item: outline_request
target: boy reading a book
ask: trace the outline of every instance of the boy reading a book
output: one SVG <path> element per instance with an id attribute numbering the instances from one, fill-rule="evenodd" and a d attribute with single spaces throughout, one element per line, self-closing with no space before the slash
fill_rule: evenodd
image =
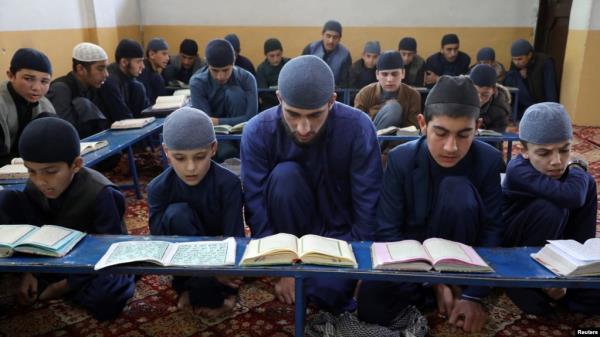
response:
<path id="1" fill-rule="evenodd" d="M 442 76 L 426 98 L 424 115 L 418 115 L 418 121 L 423 135 L 420 139 L 401 145 L 390 151 L 388 164 L 383 180 L 383 186 L 377 212 L 376 241 L 399 241 L 405 239 L 414 239 L 421 242 L 430 237 L 444 238 L 473 246 L 496 246 L 500 244 L 502 231 L 500 173 L 504 166 L 500 152 L 489 145 L 474 139 L 479 113 L 479 98 L 471 80 L 467 77 Z M 449 322 L 467 331 L 479 331 L 485 323 L 486 314 L 481 301 L 489 290 L 477 287 L 461 287 L 439 284 L 429 288 L 421 284 L 399 282 L 363 282 L 358 295 L 358 317 L 368 322 L 388 325 L 404 307 L 436 302 L 440 314 L 449 318 Z"/>
<path id="2" fill-rule="evenodd" d="M 507 227 L 504 237 L 504 243 L 509 246 L 543 246 L 547 240 L 573 239 L 582 243 L 595 236 L 597 203 L 596 184 L 594 179 L 587 171 L 587 162 L 571 153 L 572 128 L 570 119 L 563 106 L 557 103 L 546 102 L 532 105 L 525 112 L 519 126 L 519 135 L 522 145 L 522 152 L 509 163 L 503 184 L 504 204 L 503 214 Z M 531 289 L 511 288 L 506 290 L 510 298 L 525 312 L 540 315 L 547 315 L 553 312 L 556 304 L 564 305 L 569 311 L 596 314 L 600 313 L 600 290 L 578 289 Z"/>
<path id="3" fill-rule="evenodd" d="M 277 93 L 281 105 L 266 110 L 249 121 L 242 136 L 241 149 L 246 217 L 254 238 L 283 232 L 299 236 L 311 234 L 345 240 L 370 240 L 375 221 L 375 209 L 381 184 L 382 167 L 375 129 L 369 117 L 360 111 L 336 101 L 334 76 L 328 65 L 316 55 L 305 55 L 293 59 L 286 63 L 280 72 Z M 305 282 L 308 300 L 325 310 L 336 313 L 354 309 L 355 305 L 352 298 L 356 282 L 352 280 L 309 278 Z M 275 290 L 279 299 L 290 304 L 294 302 L 294 279 L 284 278 L 277 283 Z"/>
<path id="4" fill-rule="evenodd" d="M 151 233 L 155 235 L 220 236 L 244 237 L 242 214 L 242 195 L 241 182 L 235 174 L 211 160 L 217 150 L 217 143 L 211 119 L 202 111 L 187 106 L 177 110 L 168 116 L 163 127 L 164 150 L 171 166 L 152 181 L 148 187 L 149 224 Z M 179 308 L 191 307 L 204 316 L 213 317 L 233 308 L 241 278 L 215 277 L 174 277 L 173 287 L 180 295 L 178 303 Z"/>
<path id="5" fill-rule="evenodd" d="M 122 218 L 125 208 L 123 196 L 109 180 L 94 170 L 83 167 L 83 161 L 80 155 L 80 140 L 74 127 L 68 122 L 56 117 L 47 117 L 34 120 L 24 130 L 19 142 L 19 151 L 29 172 L 30 176 L 24 191 L 0 190 L 0 223 L 9 224 L 56 224 L 88 233 L 101 234 L 125 234 Z M 133 296 L 135 283 L 132 275 L 104 274 L 100 275 L 60 274 L 37 274 L 25 273 L 22 279 L 18 294 L 20 303 L 28 305 L 38 300 L 48 300 L 64 296 L 89 310 L 95 318 L 102 320 L 114 318 L 120 313 L 129 298 Z"/>

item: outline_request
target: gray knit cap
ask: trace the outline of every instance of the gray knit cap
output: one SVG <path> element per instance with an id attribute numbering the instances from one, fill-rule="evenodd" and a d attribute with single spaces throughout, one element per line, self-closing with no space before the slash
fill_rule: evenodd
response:
<path id="1" fill-rule="evenodd" d="M 319 57 L 312 55 L 305 55 L 294 58 L 285 64 L 281 70 L 278 79 L 279 93 L 285 103 L 293 107 L 301 109 L 314 109 L 322 107 L 333 95 L 335 88 L 334 76 L 329 66 Z"/>
<path id="2" fill-rule="evenodd" d="M 194 149 L 205 148 L 216 140 L 213 124 L 209 116 L 201 110 L 189 107 L 184 107 L 172 112 L 166 119 L 163 128 L 163 141 L 167 148 L 171 150 L 190 150 Z"/>
<path id="3" fill-rule="evenodd" d="M 364 53 L 378 54 L 377 55 L 381 54 L 381 49 L 379 41 L 369 41 L 367 42 L 366 42 L 363 50 L 363 54 Z"/>
<path id="4" fill-rule="evenodd" d="M 545 102 L 536 104 L 527 108 L 519 124 L 519 138 L 523 141 L 535 144 L 550 144 L 559 143 L 573 138 L 572 131 L 572 125 L 569 117 L 563 105 L 552 102 Z"/>

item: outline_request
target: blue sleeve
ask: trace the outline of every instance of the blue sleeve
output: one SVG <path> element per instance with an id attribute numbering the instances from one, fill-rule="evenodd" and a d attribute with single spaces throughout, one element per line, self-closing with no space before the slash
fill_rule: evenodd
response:
<path id="1" fill-rule="evenodd" d="M 586 200 L 586 193 L 589 187 L 590 179 L 585 171 L 578 169 L 569 169 L 565 176 L 559 180 L 546 176 L 535 169 L 528 160 L 518 157 L 511 161 L 509 164 L 503 187 L 506 193 L 517 192 L 539 197 L 546 199 L 562 207 L 569 209 L 576 209 L 582 207 Z"/>
<path id="2" fill-rule="evenodd" d="M 125 199 L 121 192 L 111 186 L 107 186 L 99 193 L 96 199 L 95 218 L 93 225 L 94 233 L 97 234 L 127 234 L 123 221 L 123 217 L 125 210 Z"/>
<path id="3" fill-rule="evenodd" d="M 497 247 L 501 245 L 502 237 L 504 233 L 504 224 L 502 216 L 502 206 L 503 200 L 502 189 L 500 183 L 500 175 L 504 170 L 504 164 L 500 152 L 496 151 L 495 158 L 488 158 L 495 161 L 495 162 L 484 178 L 480 193 L 481 198 L 485 208 L 486 215 L 486 219 L 479 242 L 481 246 L 490 247 Z"/>
<path id="4" fill-rule="evenodd" d="M 244 115 L 233 117 L 227 117 L 219 118 L 219 124 L 235 125 L 249 120 L 257 114 L 258 110 L 258 102 L 257 87 L 256 80 L 252 74 L 246 71 L 242 71 L 238 74 L 241 74 L 239 83 L 241 87 L 244 92 L 245 105 L 246 107 Z"/>
<path id="5" fill-rule="evenodd" d="M 161 175 L 154 179 L 148 186 L 147 200 L 149 215 L 149 224 L 150 234 L 155 235 L 163 235 L 167 234 L 163 231 L 162 220 L 165 211 L 169 204 L 168 199 L 168 194 L 163 192 L 161 186 L 162 180 L 158 181 L 164 176 Z"/>
<path id="6" fill-rule="evenodd" d="M 111 122 L 129 118 L 133 118 L 133 114 L 126 102 L 115 80 L 109 77 L 101 87 L 99 92 L 105 105 L 105 109 L 103 112 Z"/>
<path id="7" fill-rule="evenodd" d="M 209 116 L 213 115 L 208 99 L 208 94 L 207 90 L 206 85 L 199 77 L 194 75 L 190 80 L 190 86 L 191 106 L 194 108 L 199 109 L 205 112 Z"/>
<path id="8" fill-rule="evenodd" d="M 556 74 L 553 59 L 549 58 L 545 60 L 543 65 L 544 83 L 544 91 L 545 101 L 558 102 L 557 85 L 556 78 Z"/>
<path id="9" fill-rule="evenodd" d="M 408 183 L 400 167 L 400 162 L 402 159 L 397 151 L 392 151 L 389 154 L 387 167 L 383 175 L 383 180 L 380 198 L 377 208 L 377 228 L 375 240 L 380 241 L 399 241 L 404 239 L 403 233 L 405 222 L 405 214 L 404 185 Z"/>
<path id="10" fill-rule="evenodd" d="M 310 55 L 310 42 L 309 45 L 308 43 L 302 51 L 302 55 Z"/>
<path id="11" fill-rule="evenodd" d="M 249 123 L 242 134 L 242 140 L 240 146 L 242 164 L 241 174 L 243 186 L 246 216 L 246 220 L 252 232 L 252 237 L 262 237 L 274 234 L 273 230 L 269 222 L 266 202 L 264 190 L 271 170 L 268 159 L 269 150 L 265 141 L 266 135 L 261 135 L 257 127 L 257 123 Z"/>
<path id="12" fill-rule="evenodd" d="M 362 135 L 357 135 L 353 143 L 353 156 L 350 169 L 351 175 L 351 187 L 355 222 L 352 227 L 352 236 L 353 240 L 373 240 L 376 229 L 376 209 L 382 183 L 382 178 L 383 172 L 380 152 L 375 129 L 370 119 L 362 129 Z M 366 115 L 360 115 L 366 119 Z"/>
<path id="13" fill-rule="evenodd" d="M 244 237 L 244 228 L 242 210 L 243 206 L 242 197 L 243 199 L 241 181 L 236 176 L 232 182 L 225 187 L 220 193 L 224 212 L 221 216 L 221 221 L 223 225 L 223 233 L 225 236 Z"/>

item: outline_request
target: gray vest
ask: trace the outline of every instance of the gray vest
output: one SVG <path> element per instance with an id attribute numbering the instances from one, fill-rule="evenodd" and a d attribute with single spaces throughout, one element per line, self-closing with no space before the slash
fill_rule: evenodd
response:
<path id="1" fill-rule="evenodd" d="M 339 44 L 337 46 L 329 55 L 326 62 L 331 69 L 334 75 L 336 84 L 339 84 L 341 73 L 342 68 L 344 60 L 348 57 L 349 51 L 345 47 Z M 311 55 L 315 55 L 323 59 L 325 55 L 325 51 L 321 39 L 310 44 L 309 50 Z"/>

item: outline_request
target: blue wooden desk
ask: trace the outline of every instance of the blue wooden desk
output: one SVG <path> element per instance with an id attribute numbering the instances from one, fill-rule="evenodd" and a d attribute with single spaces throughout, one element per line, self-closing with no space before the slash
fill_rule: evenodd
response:
<path id="1" fill-rule="evenodd" d="M 584 277 L 568 278 L 558 277 L 530 258 L 530 254 L 540 249 L 531 247 L 515 248 L 477 248 L 478 252 L 496 272 L 483 274 L 471 273 L 407 272 L 376 270 L 371 269 L 370 242 L 351 242 L 359 266 L 355 269 L 303 265 L 260 267 L 239 267 L 238 265 L 248 241 L 247 237 L 237 239 L 236 266 L 210 267 L 163 267 L 142 263 L 115 266 L 97 271 L 93 270 L 94 265 L 114 242 L 134 240 L 164 240 L 174 242 L 182 242 L 200 240 L 215 240 L 215 238 L 160 236 L 92 235 L 87 235 L 72 252 L 63 258 L 49 258 L 23 254 L 0 259 L 0 272 L 80 273 L 116 273 L 149 274 L 198 275 L 208 276 L 217 275 L 294 277 L 296 281 L 295 328 L 296 336 L 303 336 L 305 312 L 305 300 L 303 286 L 304 279 L 310 277 L 324 277 L 354 279 L 417 282 L 504 287 L 557 287 L 600 288 L 600 278 Z"/>

